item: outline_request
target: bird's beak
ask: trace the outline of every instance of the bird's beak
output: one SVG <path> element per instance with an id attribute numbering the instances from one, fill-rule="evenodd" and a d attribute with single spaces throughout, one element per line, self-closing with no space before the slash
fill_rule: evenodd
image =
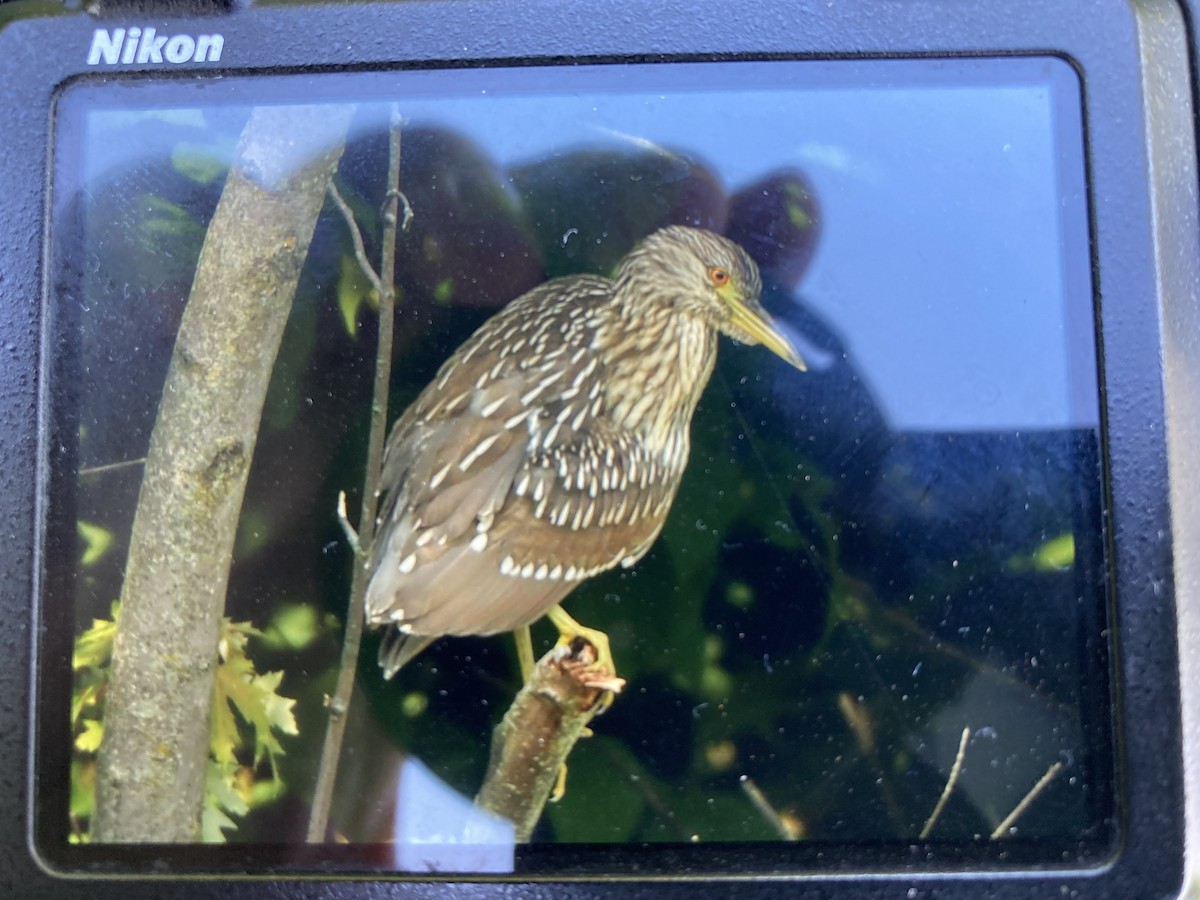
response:
<path id="1" fill-rule="evenodd" d="M 739 297 L 730 301 L 731 324 L 746 333 L 757 342 L 802 372 L 808 370 L 803 359 L 769 314 L 758 304 L 752 301 L 747 301 Z"/>

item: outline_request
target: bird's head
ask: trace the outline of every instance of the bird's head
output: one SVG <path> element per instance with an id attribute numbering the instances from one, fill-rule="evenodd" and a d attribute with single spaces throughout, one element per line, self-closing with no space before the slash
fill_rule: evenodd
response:
<path id="1" fill-rule="evenodd" d="M 710 231 L 680 226 L 671 226 L 648 235 L 623 260 L 617 274 L 617 283 L 639 302 L 664 303 L 681 313 L 702 319 L 711 327 L 743 343 L 760 344 L 800 370 L 806 370 L 805 362 L 760 303 L 761 281 L 757 266 L 740 246 Z"/>

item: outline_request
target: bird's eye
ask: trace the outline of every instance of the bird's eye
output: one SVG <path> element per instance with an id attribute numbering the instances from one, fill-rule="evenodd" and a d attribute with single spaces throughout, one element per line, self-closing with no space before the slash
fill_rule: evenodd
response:
<path id="1" fill-rule="evenodd" d="M 724 268 L 717 266 L 711 266 L 708 271 L 709 278 L 714 285 L 718 287 L 722 287 L 729 283 L 731 279 L 729 272 Z"/>

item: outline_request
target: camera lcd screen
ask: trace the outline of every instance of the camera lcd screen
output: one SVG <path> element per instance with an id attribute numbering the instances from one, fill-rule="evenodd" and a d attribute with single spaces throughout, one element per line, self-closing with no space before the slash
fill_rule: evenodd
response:
<path id="1" fill-rule="evenodd" d="M 988 867 L 1098 864 L 1117 840 L 1101 409 L 1079 77 L 1062 59 L 1012 58 L 634 63 L 79 81 L 63 89 L 55 108 L 47 329 L 48 464 L 35 844 L 62 871 L 180 871 L 332 866 L 371 872 L 577 874 L 664 870 L 821 872 L 833 867 L 898 868 L 918 845 L 935 861 Z M 583 578 L 563 603 L 577 621 L 607 633 L 624 688 L 570 755 L 562 799 L 548 805 L 524 844 L 502 820 L 479 823 L 470 803 L 486 777 L 492 733 L 522 683 L 509 635 L 441 637 L 387 681 L 374 661 L 384 633 L 365 633 L 326 844 L 305 845 L 305 829 L 338 662 L 355 558 L 336 514 L 339 491 L 358 509 L 367 449 L 380 295 L 362 265 L 379 255 L 393 109 L 400 139 L 395 334 L 388 420 L 397 419 L 474 331 L 516 298 L 552 279 L 612 275 L 644 237 L 676 224 L 727 236 L 758 264 L 764 306 L 808 367 L 803 372 L 766 348 L 720 336 L 715 369 L 690 420 L 690 460 L 659 536 L 637 562 Z M 318 215 L 270 378 L 229 567 L 203 828 L 194 846 L 150 847 L 95 839 L 93 819 L 103 754 L 113 638 L 145 468 L 180 327 L 219 201 L 254 110 L 316 107 L 351 115 L 333 189 L 355 219 L 360 246 L 331 192 Z M 272 136 L 302 164 L 306 134 Z M 538 657 L 556 639 L 544 619 L 532 627 Z"/>

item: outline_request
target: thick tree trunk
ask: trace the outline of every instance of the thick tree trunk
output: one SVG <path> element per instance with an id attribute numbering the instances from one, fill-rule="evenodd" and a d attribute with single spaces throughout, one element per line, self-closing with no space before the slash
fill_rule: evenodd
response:
<path id="1" fill-rule="evenodd" d="M 196 842 L 204 798 L 217 643 L 235 534 L 269 380 L 316 221 L 343 147 L 352 107 L 263 107 L 252 113 L 205 240 L 188 304 L 179 330 L 149 450 L 130 543 L 99 760 L 92 839 L 104 842 Z"/>

